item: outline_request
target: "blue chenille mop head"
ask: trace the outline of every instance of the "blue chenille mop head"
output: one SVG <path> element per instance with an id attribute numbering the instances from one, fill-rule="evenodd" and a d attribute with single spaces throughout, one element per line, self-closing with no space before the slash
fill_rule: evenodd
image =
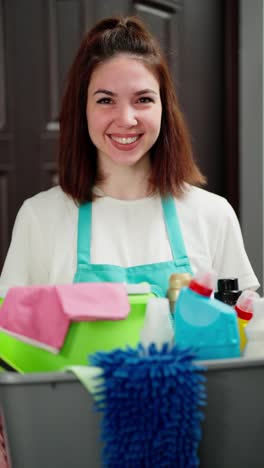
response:
<path id="1" fill-rule="evenodd" d="M 90 364 L 102 368 L 103 383 L 99 384 L 96 401 L 97 409 L 103 413 L 101 434 L 104 445 L 103 458 L 104 466 L 111 468 L 190 468 L 199 467 L 198 448 L 202 433 L 201 424 L 203 417 L 201 406 L 205 405 L 205 378 L 203 374 L 204 368 L 193 363 L 195 355 L 191 349 L 181 349 L 176 346 L 172 348 L 165 344 L 159 351 L 153 343 L 145 350 L 141 344 L 137 349 L 115 350 L 111 352 L 97 352 L 90 359 Z"/>

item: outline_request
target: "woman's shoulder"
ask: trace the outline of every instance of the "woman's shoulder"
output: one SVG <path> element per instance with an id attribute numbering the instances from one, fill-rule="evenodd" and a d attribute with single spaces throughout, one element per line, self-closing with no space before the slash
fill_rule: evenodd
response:
<path id="1" fill-rule="evenodd" d="M 54 203 L 57 205 L 61 205 L 69 203 L 73 203 L 73 200 L 67 195 L 63 192 L 60 186 L 55 186 L 47 190 L 43 191 L 42 191 L 29 198 L 25 200 L 25 203 L 33 207 L 45 207 L 46 205 L 50 206 L 50 203 Z"/>
<path id="2" fill-rule="evenodd" d="M 187 185 L 184 192 L 182 196 L 176 200 L 177 206 L 183 211 L 189 212 L 190 211 L 197 216 L 202 215 L 206 217 L 224 217 L 222 216 L 233 217 L 234 215 L 234 211 L 227 199 L 222 196 L 198 187 Z"/>
<path id="3" fill-rule="evenodd" d="M 19 212 L 19 217 L 31 219 L 33 217 L 38 219 L 41 224 L 46 223 L 54 223 L 55 221 L 63 219 L 70 216 L 71 218 L 77 211 L 77 206 L 71 197 L 65 194 L 59 186 L 55 186 L 45 191 L 40 192 L 33 196 L 25 200 Z"/>
<path id="4" fill-rule="evenodd" d="M 43 210 L 54 211 L 72 208 L 76 206 L 72 198 L 63 192 L 60 186 L 55 186 L 47 190 L 42 191 L 31 197 L 25 200 L 23 205 L 29 209 L 33 210 L 35 212 L 39 212 L 39 210 Z"/>

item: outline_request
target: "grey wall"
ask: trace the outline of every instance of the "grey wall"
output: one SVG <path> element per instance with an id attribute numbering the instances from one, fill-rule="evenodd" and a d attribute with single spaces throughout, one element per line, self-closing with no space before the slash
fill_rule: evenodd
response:
<path id="1" fill-rule="evenodd" d="M 263 253 L 264 249 L 263 226 L 264 211 L 263 192 L 264 177 L 263 170 L 263 58 L 263 0 L 241 0 L 240 5 L 240 53 L 239 58 L 240 68 L 239 72 L 240 76 L 239 96 L 240 114 L 239 128 L 240 136 L 240 217 L 243 235 L 247 252 L 258 279 L 263 285 Z M 258 291 L 263 294 L 263 288 Z"/>

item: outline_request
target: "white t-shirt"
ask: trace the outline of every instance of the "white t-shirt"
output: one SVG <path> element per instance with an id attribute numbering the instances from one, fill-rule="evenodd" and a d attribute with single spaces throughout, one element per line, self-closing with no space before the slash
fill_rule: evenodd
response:
<path id="1" fill-rule="evenodd" d="M 72 283 L 76 270 L 78 207 L 58 186 L 26 200 L 20 209 L 14 226 L 11 243 L 0 279 L 0 293 L 13 285 Z M 259 284 L 250 264 L 244 248 L 240 227 L 236 216 L 231 206 L 224 198 L 196 187 L 189 187 L 184 196 L 175 200 L 185 246 L 193 271 L 215 269 L 219 278 L 238 277 L 240 289 L 257 288 Z M 91 259 L 91 263 L 119 265 L 125 267 L 160 262 L 173 259 L 164 222 L 160 197 L 156 196 L 130 201 L 119 200 L 106 196 L 96 199 L 92 206 Z"/>

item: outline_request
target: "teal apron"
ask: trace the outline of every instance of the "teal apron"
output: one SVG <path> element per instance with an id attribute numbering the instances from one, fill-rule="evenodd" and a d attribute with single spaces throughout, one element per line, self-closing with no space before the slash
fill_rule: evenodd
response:
<path id="1" fill-rule="evenodd" d="M 156 263 L 135 266 L 127 268 L 108 264 L 91 264 L 90 252 L 91 242 L 92 204 L 91 202 L 83 204 L 79 207 L 78 226 L 77 253 L 77 271 L 74 278 L 74 282 L 125 282 L 129 284 L 146 282 L 150 284 L 152 292 L 158 296 L 165 297 L 167 293 L 170 275 L 174 273 L 192 273 L 191 266 L 186 251 L 181 232 L 174 199 L 171 196 L 166 198 L 161 198 L 164 218 L 173 258 L 173 260 Z M 145 242 L 149 241 L 145 238 Z"/>

